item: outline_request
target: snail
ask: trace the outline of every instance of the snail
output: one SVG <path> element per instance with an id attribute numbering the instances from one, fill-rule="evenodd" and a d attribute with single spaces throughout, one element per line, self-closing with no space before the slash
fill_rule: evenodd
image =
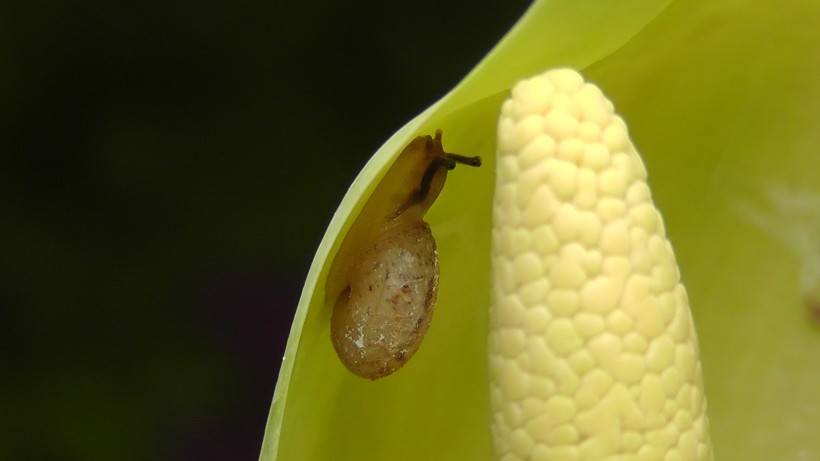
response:
<path id="1" fill-rule="evenodd" d="M 342 363 L 356 375 L 373 380 L 389 375 L 404 365 L 417 351 L 430 324 L 437 296 L 439 272 L 436 244 L 429 225 L 422 219 L 442 190 L 448 172 L 459 163 L 477 167 L 481 165 L 481 157 L 469 157 L 443 152 L 441 129 L 434 136 L 418 136 L 406 146 L 375 190 L 349 231 L 332 264 L 326 286 L 329 303 L 334 304 L 331 319 L 331 337 L 334 348 Z"/>

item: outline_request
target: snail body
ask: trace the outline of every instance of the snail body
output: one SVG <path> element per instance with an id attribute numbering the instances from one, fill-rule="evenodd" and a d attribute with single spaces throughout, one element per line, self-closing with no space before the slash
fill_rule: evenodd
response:
<path id="1" fill-rule="evenodd" d="M 332 265 L 327 284 L 328 299 L 332 300 L 331 337 L 334 348 L 342 363 L 353 373 L 364 378 L 375 379 L 389 375 L 404 365 L 417 351 L 431 322 L 438 291 L 439 268 L 436 244 L 429 225 L 422 219 L 443 188 L 447 172 L 459 162 L 479 167 L 481 158 L 445 153 L 441 143 L 441 131 L 437 131 L 435 137 L 418 136 L 404 149 L 374 192 L 350 230 Z"/>

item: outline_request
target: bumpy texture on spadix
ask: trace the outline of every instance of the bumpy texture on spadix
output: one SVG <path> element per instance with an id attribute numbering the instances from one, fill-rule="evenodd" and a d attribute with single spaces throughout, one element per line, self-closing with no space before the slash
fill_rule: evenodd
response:
<path id="1" fill-rule="evenodd" d="M 570 461 L 637 460 L 690 461 L 712 459 L 696 337 L 685 291 L 660 216 L 651 199 L 644 166 L 628 136 L 624 121 L 613 113 L 613 106 L 598 88 L 570 69 L 559 69 L 517 84 L 503 107 L 498 129 L 498 162 L 493 214 L 493 305 L 491 311 L 489 342 L 493 439 L 498 460 L 528 460 Z"/>

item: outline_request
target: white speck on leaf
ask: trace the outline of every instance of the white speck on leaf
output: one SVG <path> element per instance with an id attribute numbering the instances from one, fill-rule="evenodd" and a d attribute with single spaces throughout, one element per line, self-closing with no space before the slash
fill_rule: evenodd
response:
<path id="1" fill-rule="evenodd" d="M 801 297 L 811 310 L 820 310 L 820 192 L 806 188 L 791 187 L 781 183 L 772 183 L 765 189 L 764 198 L 766 205 L 762 207 L 745 200 L 739 200 L 734 207 L 738 215 L 767 234 L 792 253 L 800 262 L 800 278 L 798 284 Z"/>

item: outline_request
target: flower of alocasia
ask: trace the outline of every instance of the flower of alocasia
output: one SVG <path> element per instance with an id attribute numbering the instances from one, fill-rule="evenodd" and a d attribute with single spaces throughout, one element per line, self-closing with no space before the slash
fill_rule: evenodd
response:
<path id="1" fill-rule="evenodd" d="M 558 67 L 571 67 L 601 88 L 628 126 L 629 134 L 644 163 L 653 200 L 661 214 L 686 288 L 698 335 L 712 443 L 716 460 L 807 460 L 820 458 L 820 334 L 816 312 L 820 303 L 820 27 L 820 6 L 814 0 L 796 1 L 784 6 L 770 2 L 547 0 L 535 3 L 516 26 L 458 87 L 400 130 L 376 153 L 348 191 L 318 250 L 298 307 L 276 389 L 261 454 L 261 460 L 466 460 L 519 459 L 526 450 L 532 459 L 637 459 L 641 457 L 608 458 L 598 450 L 581 449 L 584 439 L 567 432 L 552 435 L 569 450 L 535 450 L 526 439 L 514 447 L 494 440 L 495 403 L 491 406 L 490 380 L 498 378 L 488 359 L 489 313 L 494 283 L 491 258 L 498 123 L 502 104 L 516 83 Z M 440 281 L 435 316 L 420 350 L 404 368 L 374 382 L 350 374 L 334 354 L 329 331 L 331 307 L 325 298 L 325 283 L 331 263 L 353 221 L 398 153 L 417 135 L 432 133 L 441 128 L 446 151 L 483 157 L 481 169 L 452 172 L 441 195 L 426 216 L 439 247 Z M 696 459 L 680 452 L 643 451 L 651 459 Z M 624 433 L 615 435 L 621 447 L 646 441 Z"/>

